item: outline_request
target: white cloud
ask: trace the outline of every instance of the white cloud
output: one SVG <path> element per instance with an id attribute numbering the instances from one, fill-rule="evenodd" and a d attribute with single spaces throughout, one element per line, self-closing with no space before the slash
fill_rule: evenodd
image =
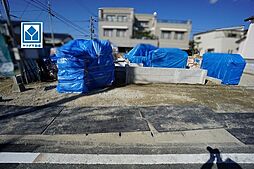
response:
<path id="1" fill-rule="evenodd" d="M 210 5 L 211 4 L 214 4 L 218 2 L 218 0 L 209 0 Z"/>

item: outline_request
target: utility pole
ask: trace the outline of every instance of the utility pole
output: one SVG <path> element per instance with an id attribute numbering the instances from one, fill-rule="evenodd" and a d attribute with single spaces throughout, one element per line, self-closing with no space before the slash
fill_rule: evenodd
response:
<path id="1" fill-rule="evenodd" d="M 22 66 L 20 58 L 20 56 L 18 48 L 18 44 L 15 39 L 15 35 L 11 21 L 10 17 L 9 8 L 7 0 L 2 0 L 2 3 L 6 16 L 8 31 L 10 35 L 10 39 L 15 58 L 17 60 L 19 67 L 19 71 L 22 75 Z M 24 85 L 22 81 L 22 79 L 19 75 L 19 78 L 18 78 L 15 76 L 12 77 L 14 83 L 13 84 L 13 91 L 18 92 L 16 91 L 21 92 L 25 90 L 25 89 Z"/>
<path id="2" fill-rule="evenodd" d="M 7 25 L 10 36 L 10 38 L 12 45 L 13 48 L 17 47 L 17 44 L 14 38 L 15 36 L 11 22 L 10 18 L 9 9 L 8 5 L 7 0 L 2 0 L 2 4 L 6 15 Z"/>
<path id="3" fill-rule="evenodd" d="M 55 47 L 55 43 L 53 30 L 52 23 L 52 14 L 51 9 L 50 0 L 48 0 L 48 10 L 50 25 L 51 35 L 52 43 L 53 47 Z"/>
<path id="4" fill-rule="evenodd" d="M 93 36 L 94 34 L 94 19 L 91 15 L 90 20 L 90 38 L 91 40 L 95 38 Z"/>

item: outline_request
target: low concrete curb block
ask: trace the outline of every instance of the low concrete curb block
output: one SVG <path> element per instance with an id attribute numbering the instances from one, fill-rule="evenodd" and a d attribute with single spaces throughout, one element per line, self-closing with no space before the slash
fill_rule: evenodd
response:
<path id="1" fill-rule="evenodd" d="M 205 79 L 207 75 L 207 70 L 199 69 L 190 69 L 170 68 L 164 68 L 144 67 L 126 67 L 126 80 L 127 84 L 136 83 L 174 83 L 195 84 L 203 84 L 205 83 Z"/>

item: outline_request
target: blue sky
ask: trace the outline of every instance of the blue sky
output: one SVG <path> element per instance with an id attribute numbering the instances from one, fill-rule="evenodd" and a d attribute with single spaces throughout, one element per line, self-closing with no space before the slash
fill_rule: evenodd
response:
<path id="1" fill-rule="evenodd" d="M 193 25 L 192 34 L 216 28 L 231 26 L 244 25 L 248 28 L 248 24 L 243 21 L 247 17 L 254 15 L 254 0 L 51 0 L 52 9 L 70 20 L 81 28 L 81 33 L 53 17 L 53 28 L 54 32 L 68 33 L 72 35 L 76 38 L 83 38 L 85 33 L 87 35 L 89 31 L 88 27 L 89 25 L 88 20 L 91 15 L 97 15 L 98 7 L 134 7 L 136 13 L 152 13 L 156 11 L 159 19 L 177 19 L 184 20 L 191 19 Z M 17 18 L 15 19 L 20 19 L 34 21 L 44 21 L 44 32 L 50 32 L 48 14 L 28 3 L 30 0 L 9 0 L 11 14 Z M 1 17 L 5 17 L 4 15 L 2 5 L 1 8 Z M 41 3 L 47 4 L 47 0 L 40 0 Z"/>

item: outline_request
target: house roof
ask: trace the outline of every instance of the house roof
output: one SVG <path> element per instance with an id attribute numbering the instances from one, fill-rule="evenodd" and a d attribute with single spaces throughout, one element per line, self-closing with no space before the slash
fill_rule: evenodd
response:
<path id="1" fill-rule="evenodd" d="M 245 22 L 254 20 L 254 15 L 250 17 L 249 17 L 244 20 Z"/>
<path id="2" fill-rule="evenodd" d="M 194 36 L 207 33 L 217 31 L 225 31 L 230 30 L 239 31 L 243 31 L 241 29 L 245 28 L 242 26 L 233 26 L 233 27 L 219 28 L 214 29 L 202 32 L 201 32 L 194 34 Z"/>
<path id="3" fill-rule="evenodd" d="M 12 22 L 13 27 L 20 26 L 21 25 L 21 21 L 20 21 L 16 20 L 11 20 L 11 24 Z M 8 22 L 5 20 L 0 20 L 1 25 L 2 24 L 6 24 Z M 24 21 L 22 21 L 22 22 L 26 22 Z"/>
<path id="4" fill-rule="evenodd" d="M 133 11 L 135 9 L 133 8 L 119 7 L 101 7 L 97 9 L 102 10 L 122 10 L 127 11 L 125 10 L 129 11 Z"/>
<path id="5" fill-rule="evenodd" d="M 54 38 L 60 39 L 64 39 L 69 38 L 73 39 L 73 38 L 70 34 L 62 33 L 54 33 Z M 51 33 L 44 33 L 44 38 L 51 38 Z"/>
<path id="6" fill-rule="evenodd" d="M 66 43 L 71 40 L 73 40 L 73 37 L 71 35 L 64 33 L 54 33 L 54 43 L 55 45 L 58 44 Z M 46 44 L 53 44 L 53 39 L 51 37 L 51 33 L 44 33 L 44 39 Z"/>
<path id="7" fill-rule="evenodd" d="M 64 33 L 54 33 L 54 37 L 60 39 L 64 39 L 68 37 L 70 37 L 72 40 L 73 38 L 70 34 Z M 13 27 L 20 26 L 21 26 L 21 22 L 26 22 L 28 21 L 24 21 L 12 20 L 11 22 L 13 26 Z M 51 33 L 44 33 L 44 37 L 47 38 L 51 38 Z M 2 24 L 6 24 L 8 22 L 5 20 L 0 20 L 1 25 Z"/>

